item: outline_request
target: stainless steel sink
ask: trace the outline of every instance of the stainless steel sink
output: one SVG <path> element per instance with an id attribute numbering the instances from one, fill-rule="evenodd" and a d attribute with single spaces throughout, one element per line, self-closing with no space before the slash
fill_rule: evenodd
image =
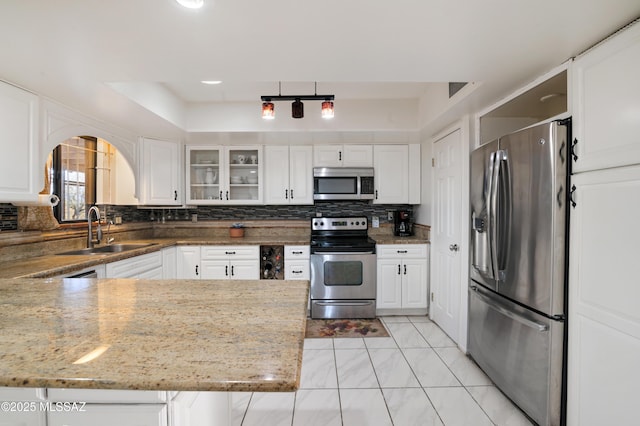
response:
<path id="1" fill-rule="evenodd" d="M 56 254 L 60 255 L 104 255 L 112 253 L 118 253 L 156 245 L 153 243 L 142 243 L 138 244 L 114 244 L 98 247 L 81 249 L 59 253 Z"/>

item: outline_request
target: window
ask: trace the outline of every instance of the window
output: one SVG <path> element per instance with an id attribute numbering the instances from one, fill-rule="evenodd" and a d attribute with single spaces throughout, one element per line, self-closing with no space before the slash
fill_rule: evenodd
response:
<path id="1" fill-rule="evenodd" d="M 75 137 L 67 140 L 54 149 L 53 154 L 52 182 L 53 192 L 59 196 L 60 202 L 54 209 L 54 214 L 60 223 L 86 220 L 88 208 L 96 202 L 96 167 L 97 139 L 90 137 Z"/>

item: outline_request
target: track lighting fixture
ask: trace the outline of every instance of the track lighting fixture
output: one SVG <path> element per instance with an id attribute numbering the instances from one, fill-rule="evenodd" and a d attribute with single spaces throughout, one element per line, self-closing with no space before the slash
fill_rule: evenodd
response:
<path id="1" fill-rule="evenodd" d="M 304 107 L 303 100 L 322 101 L 321 117 L 326 118 L 334 118 L 334 105 L 333 101 L 335 97 L 334 95 L 317 95 L 317 81 L 315 84 L 315 93 L 312 95 L 281 95 L 281 82 L 279 82 L 279 94 L 270 96 L 266 95 L 261 96 L 262 103 L 262 118 L 267 119 L 271 119 L 275 118 L 275 108 L 273 102 L 276 101 L 292 101 L 292 118 L 304 118 Z"/>

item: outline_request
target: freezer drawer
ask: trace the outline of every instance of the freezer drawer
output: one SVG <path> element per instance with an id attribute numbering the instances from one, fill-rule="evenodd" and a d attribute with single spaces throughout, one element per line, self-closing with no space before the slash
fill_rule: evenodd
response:
<path id="1" fill-rule="evenodd" d="M 469 291 L 469 336 L 468 349 L 471 356 L 500 389 L 534 420 L 541 425 L 559 425 L 562 417 L 563 343 L 564 323 L 547 318 L 522 307 L 472 282 Z"/>

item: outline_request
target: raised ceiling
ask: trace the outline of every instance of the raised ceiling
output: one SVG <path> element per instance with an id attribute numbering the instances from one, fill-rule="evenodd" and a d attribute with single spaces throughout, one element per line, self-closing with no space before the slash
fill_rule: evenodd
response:
<path id="1" fill-rule="evenodd" d="M 483 82 L 493 100 L 560 64 L 640 16 L 640 3 L 636 0 L 554 0 L 530 1 L 498 0 L 479 1 L 407 0 L 325 0 L 319 4 L 296 0 L 206 0 L 203 10 L 185 10 L 173 0 L 59 0 L 0 1 L 0 35 L 4 41 L 0 54 L 0 79 L 18 84 L 84 112 L 139 133 L 181 133 L 180 127 L 166 122 L 108 85 L 114 82 L 163 86 L 175 96 L 177 104 L 250 101 L 264 94 L 277 94 L 277 81 L 283 81 L 282 92 L 289 94 L 288 83 L 310 93 L 314 81 L 318 81 L 318 93 L 327 92 L 354 99 L 422 97 L 429 83 L 456 81 Z M 224 80 L 221 86 L 201 87 L 199 80 Z"/>

